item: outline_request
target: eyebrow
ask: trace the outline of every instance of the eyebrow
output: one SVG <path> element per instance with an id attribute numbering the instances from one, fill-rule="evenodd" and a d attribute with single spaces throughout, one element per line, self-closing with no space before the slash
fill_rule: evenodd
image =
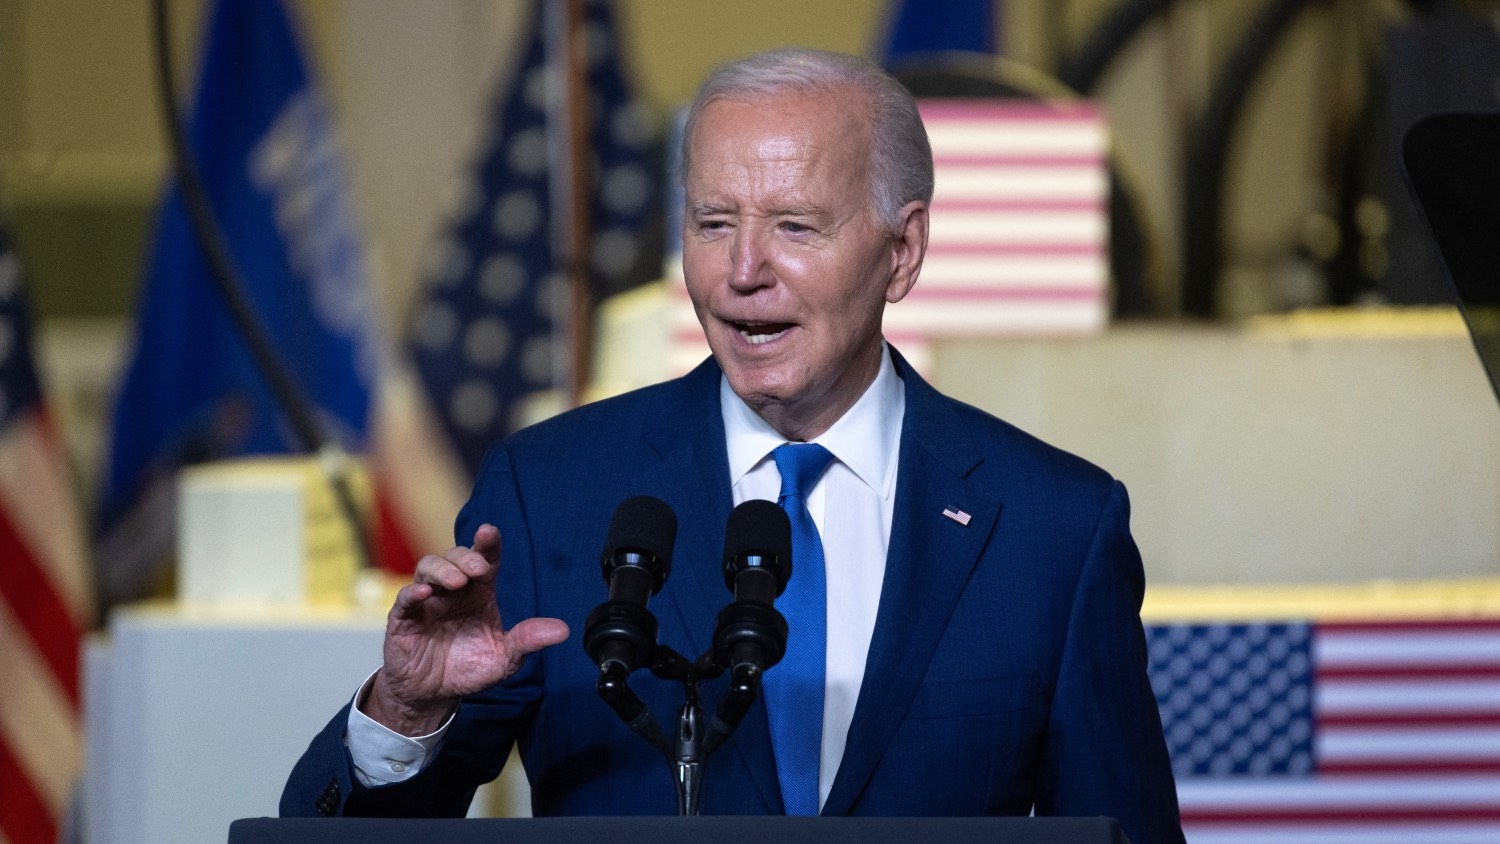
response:
<path id="1" fill-rule="evenodd" d="M 822 207 L 815 205 L 790 205 L 771 209 L 766 216 L 773 217 L 800 217 L 824 220 L 831 219 L 831 213 Z M 694 218 L 714 215 L 739 213 L 736 208 L 712 202 L 702 201 L 693 204 L 689 211 L 689 215 Z"/>
<path id="2" fill-rule="evenodd" d="M 816 205 L 797 205 L 772 209 L 771 216 L 792 217 L 803 217 L 826 218 L 830 216 L 826 210 Z"/>

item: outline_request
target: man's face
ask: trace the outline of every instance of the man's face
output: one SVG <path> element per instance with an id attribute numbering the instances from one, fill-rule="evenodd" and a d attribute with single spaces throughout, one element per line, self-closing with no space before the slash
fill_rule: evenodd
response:
<path id="1" fill-rule="evenodd" d="M 879 369 L 882 307 L 903 297 L 914 282 L 926 240 L 926 208 L 921 202 L 907 205 L 895 234 L 880 224 L 873 207 L 869 168 L 869 130 L 861 96 L 839 94 L 787 95 L 752 101 L 717 100 L 702 110 L 692 138 L 691 167 L 685 179 L 684 270 L 688 291 L 712 350 L 734 392 L 788 439 L 809 439 L 822 433 L 858 399 Z"/>

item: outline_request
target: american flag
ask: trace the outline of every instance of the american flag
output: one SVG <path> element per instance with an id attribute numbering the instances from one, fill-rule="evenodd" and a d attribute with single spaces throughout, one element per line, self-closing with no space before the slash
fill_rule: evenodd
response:
<path id="1" fill-rule="evenodd" d="M 1318 622 L 1154 625 L 1147 628 L 1151 673 L 1176 774 L 1184 828 L 1191 842 L 1500 842 L 1500 619 L 1448 621 Z"/>
<path id="2" fill-rule="evenodd" d="M 1095 333 L 1103 329 L 1109 312 L 1107 130 L 1098 106 L 1090 103 L 1058 104 L 996 100 L 920 100 L 919 107 L 933 150 L 936 182 L 932 204 L 929 244 L 919 281 L 904 300 L 886 309 L 883 333 L 920 369 L 925 369 L 931 340 L 942 337 Z M 672 368 L 675 374 L 695 366 L 709 351 L 681 282 L 672 283 Z"/>
<path id="3" fill-rule="evenodd" d="M 47 414 L 31 350 L 31 329 L 20 264 L 4 232 L 0 229 L 0 678 L 0 841 L 54 843 L 82 758 L 78 653 L 80 641 L 91 620 L 91 594 L 76 507 L 62 444 Z"/>
<path id="4" fill-rule="evenodd" d="M 560 265 L 552 237 L 561 139 L 557 122 L 549 118 L 562 69 L 549 59 L 546 2 L 532 3 L 530 34 L 512 79 L 497 98 L 494 125 L 473 176 L 457 193 L 451 229 L 435 246 L 429 263 L 427 292 L 415 310 L 410 335 L 414 361 L 441 432 L 470 476 L 478 469 L 487 447 L 527 421 L 527 400 L 560 385 L 560 334 L 566 330 L 568 305 L 565 268 Z M 643 228 L 657 211 L 657 184 L 647 166 L 653 130 L 647 113 L 629 98 L 608 1 L 590 0 L 584 4 L 587 88 L 591 95 L 590 149 L 595 162 L 589 269 L 598 288 L 611 288 L 634 269 L 640 258 Z"/>
<path id="5" fill-rule="evenodd" d="M 1024 101 L 924 100 L 919 105 L 933 148 L 936 176 L 929 247 L 919 283 L 906 300 L 888 313 L 894 330 L 976 334 L 1013 333 L 1076 333 L 1102 330 L 1108 312 L 1107 133 L 1098 106 L 1088 103 L 1054 105 Z"/>

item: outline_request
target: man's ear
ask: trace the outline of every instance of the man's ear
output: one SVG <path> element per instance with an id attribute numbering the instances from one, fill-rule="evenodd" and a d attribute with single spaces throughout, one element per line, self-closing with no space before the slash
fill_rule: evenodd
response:
<path id="1" fill-rule="evenodd" d="M 915 284 L 924 258 L 928 240 L 929 226 L 928 203 L 918 200 L 907 203 L 901 210 L 898 226 L 891 236 L 892 273 L 884 296 L 888 303 L 898 302 L 906 296 Z"/>

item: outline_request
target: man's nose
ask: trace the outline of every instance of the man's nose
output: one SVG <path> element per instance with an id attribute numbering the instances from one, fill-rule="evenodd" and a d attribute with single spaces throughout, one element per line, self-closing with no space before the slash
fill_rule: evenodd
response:
<path id="1" fill-rule="evenodd" d="M 736 230 L 731 255 L 732 267 L 730 286 L 736 290 L 746 292 L 773 283 L 774 276 L 771 271 L 770 251 L 766 233 L 755 226 L 742 225 Z"/>

